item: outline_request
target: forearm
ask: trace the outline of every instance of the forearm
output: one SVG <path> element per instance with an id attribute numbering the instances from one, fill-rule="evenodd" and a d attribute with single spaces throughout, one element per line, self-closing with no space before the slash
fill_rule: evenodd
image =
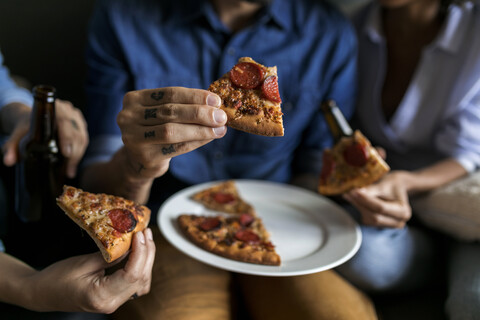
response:
<path id="1" fill-rule="evenodd" d="M 4 134 L 8 135 L 12 133 L 14 129 L 20 121 L 30 121 L 31 108 L 24 104 L 20 103 L 10 103 L 1 108 L 0 109 L 0 132 Z"/>
<path id="2" fill-rule="evenodd" d="M 447 159 L 425 168 L 411 172 L 405 173 L 405 184 L 409 194 L 412 194 L 429 191 L 442 186 L 467 174 L 467 172 L 455 159 Z"/>
<path id="3" fill-rule="evenodd" d="M 34 309 L 34 301 L 32 292 L 34 291 L 30 280 L 37 272 L 36 270 L 19 260 L 5 253 L 0 253 L 0 270 L 1 274 L 0 279 L 0 301 L 7 303 L 16 305 L 31 309 Z"/>
<path id="4" fill-rule="evenodd" d="M 121 148 L 113 157 L 109 162 L 94 164 L 84 170 L 81 177 L 81 187 L 90 192 L 101 192 L 121 196 L 126 198 L 143 204 L 147 202 L 152 184 L 154 179 L 141 177 L 137 170 L 130 165 L 124 148 Z"/>

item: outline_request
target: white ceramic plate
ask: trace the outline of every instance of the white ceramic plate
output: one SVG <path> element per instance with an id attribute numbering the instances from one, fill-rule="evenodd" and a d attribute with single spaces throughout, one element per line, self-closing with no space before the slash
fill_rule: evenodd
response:
<path id="1" fill-rule="evenodd" d="M 330 200 L 318 194 L 296 187 L 284 184 L 252 180 L 234 180 L 242 198 L 253 205 L 258 215 L 263 221 L 271 236 L 271 240 L 282 260 L 281 266 L 267 266 L 234 261 L 208 252 L 200 248 L 188 240 L 181 231 L 176 221 L 177 216 L 181 214 L 218 214 L 218 212 L 206 209 L 200 204 L 190 199 L 191 195 L 214 184 L 219 183 L 219 181 L 196 185 L 180 191 L 168 199 L 159 210 L 158 224 L 162 233 L 170 243 L 184 253 L 195 259 L 216 267 L 235 272 L 255 275 L 274 276 L 287 276 L 300 275 L 318 272 L 333 268 L 345 262 L 355 254 L 361 244 L 361 233 L 358 226 L 345 210 Z"/>

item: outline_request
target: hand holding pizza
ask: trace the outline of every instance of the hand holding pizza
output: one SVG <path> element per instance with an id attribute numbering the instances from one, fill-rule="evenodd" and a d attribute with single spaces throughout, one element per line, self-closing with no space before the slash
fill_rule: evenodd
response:
<path id="1" fill-rule="evenodd" d="M 221 101 L 217 95 L 205 90 L 176 87 L 169 87 L 165 88 L 132 91 L 126 94 L 123 101 L 123 109 L 117 117 L 117 122 L 120 128 L 128 159 L 132 168 L 144 178 L 155 178 L 164 174 L 168 168 L 170 159 L 175 156 L 186 153 L 204 145 L 214 139 L 223 137 L 226 132 L 225 124 L 227 120 L 225 112 L 219 109 Z"/>
<path id="2" fill-rule="evenodd" d="M 377 183 L 361 188 L 353 189 L 342 196 L 360 211 L 363 224 L 380 227 L 403 228 L 408 220 L 410 220 L 412 213 L 408 198 L 408 194 L 405 181 L 408 177 L 406 172 L 400 171 L 394 171 L 386 176 Z"/>
<path id="3" fill-rule="evenodd" d="M 109 266 L 99 253 L 85 255 L 74 257 L 55 263 L 27 278 L 31 282 L 27 291 L 23 290 L 25 296 L 29 297 L 26 302 L 20 304 L 29 309 L 39 311 L 80 311 L 100 313 L 112 313 L 125 302 L 135 295 L 140 296 L 147 294 L 150 290 L 151 276 L 155 253 L 155 247 L 150 228 L 142 232 L 135 233 L 132 249 L 125 266 L 111 274 L 105 276 L 105 269 Z"/>

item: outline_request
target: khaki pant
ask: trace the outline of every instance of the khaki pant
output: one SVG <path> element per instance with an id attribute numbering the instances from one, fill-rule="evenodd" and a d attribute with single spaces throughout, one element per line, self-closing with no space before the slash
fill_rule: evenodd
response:
<path id="1" fill-rule="evenodd" d="M 310 320 L 377 319 L 374 307 L 369 298 L 348 283 L 332 270 L 310 275 L 293 277 L 265 277 L 234 274 L 206 265 L 188 257 L 167 243 L 158 230 L 153 230 L 157 251 L 153 274 L 151 290 L 149 294 L 126 303 L 114 314 L 114 319 L 139 319 L 152 320 L 156 319 L 177 320 L 209 320 L 240 319 L 240 315 L 248 315 L 247 319 L 269 320 L 295 319 Z"/>

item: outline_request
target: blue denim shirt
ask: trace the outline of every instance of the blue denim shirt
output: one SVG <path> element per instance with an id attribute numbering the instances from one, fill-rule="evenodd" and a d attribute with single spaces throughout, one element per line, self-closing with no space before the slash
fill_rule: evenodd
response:
<path id="1" fill-rule="evenodd" d="M 189 153 L 173 158 L 169 170 L 177 179 L 190 184 L 222 179 L 262 179 L 287 183 L 295 173 L 318 173 L 320 169 L 322 149 L 331 144 L 331 137 L 319 109 L 321 102 L 327 99 L 335 99 L 347 117 L 352 114 L 355 97 L 356 41 L 353 29 L 339 11 L 323 1 L 305 0 L 275 0 L 258 14 L 256 22 L 241 31 L 233 33 L 221 22 L 209 1 L 191 0 L 162 1 L 156 0 L 104 0 L 99 2 L 91 20 L 87 54 L 88 72 L 87 89 L 88 105 L 86 112 L 91 138 L 91 142 L 84 164 L 109 160 L 114 152 L 122 146 L 120 131 L 116 123 L 116 116 L 121 109 L 124 94 L 131 90 L 175 86 L 205 89 L 234 65 L 239 57 L 248 56 L 265 65 L 278 67 L 280 95 L 283 101 L 285 136 L 272 138 L 249 134 L 229 128 L 226 136 Z"/>
<path id="2" fill-rule="evenodd" d="M 7 68 L 3 63 L 3 56 L 0 51 L 0 108 L 8 104 L 15 102 L 22 103 L 30 107 L 33 103 L 33 98 L 29 91 L 25 89 L 18 87 L 11 78 L 9 72 Z"/>

